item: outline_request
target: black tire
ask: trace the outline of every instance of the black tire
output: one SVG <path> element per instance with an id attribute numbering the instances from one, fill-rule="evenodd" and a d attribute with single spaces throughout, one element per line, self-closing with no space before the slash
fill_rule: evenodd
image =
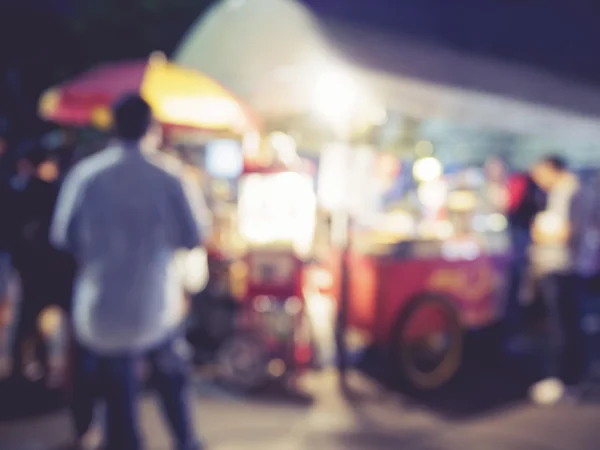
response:
<path id="1" fill-rule="evenodd" d="M 224 341 L 218 348 L 216 358 L 219 382 L 227 387 L 244 392 L 256 392 L 266 387 L 270 379 L 268 372 L 268 368 L 270 360 L 270 353 L 264 340 L 257 333 L 245 332 L 237 332 Z M 249 359 L 240 361 L 240 357 Z"/>
<path id="2" fill-rule="evenodd" d="M 462 362 L 464 342 L 464 335 L 458 312 L 448 297 L 434 293 L 423 293 L 410 300 L 400 313 L 392 333 L 390 346 L 391 358 L 395 377 L 405 385 L 417 391 L 430 391 L 438 389 L 444 386 L 457 374 Z M 426 307 L 434 307 L 442 311 L 448 323 L 449 337 L 449 343 L 439 363 L 430 371 L 424 371 L 419 368 L 413 358 L 410 345 L 404 338 L 405 333 L 416 313 Z"/>

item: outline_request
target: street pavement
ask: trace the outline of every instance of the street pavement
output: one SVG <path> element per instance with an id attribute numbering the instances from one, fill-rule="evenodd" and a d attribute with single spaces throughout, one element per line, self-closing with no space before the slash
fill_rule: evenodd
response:
<path id="1" fill-rule="evenodd" d="M 394 450 L 594 450 L 600 448 L 600 403 L 593 402 L 544 408 L 531 405 L 524 399 L 516 398 L 504 403 L 482 404 L 463 414 L 450 413 L 448 409 L 437 409 L 434 401 L 422 402 L 391 391 L 355 372 L 350 376 L 351 396 L 342 395 L 333 371 L 308 376 L 303 387 L 313 396 L 314 402 L 300 402 L 273 396 L 246 398 L 230 394 L 206 381 L 197 381 L 195 411 L 198 431 L 205 437 L 209 449 L 222 450 Z M 67 442 L 72 434 L 67 415 L 61 412 L 33 419 L 0 423 L 0 450 L 52 450 Z M 142 411 L 147 450 L 170 450 L 169 440 L 157 407 L 150 396 L 143 399 Z M 472 385 L 477 397 L 485 396 L 486 381 Z M 471 402 L 471 395 L 461 400 Z"/>

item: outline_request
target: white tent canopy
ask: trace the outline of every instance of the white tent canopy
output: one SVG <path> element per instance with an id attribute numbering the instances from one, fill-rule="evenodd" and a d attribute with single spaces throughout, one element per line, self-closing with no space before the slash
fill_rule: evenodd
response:
<path id="1" fill-rule="evenodd" d="M 302 97 L 297 90 L 289 86 L 297 80 L 289 80 L 289 74 L 293 75 L 293 68 L 304 62 L 322 58 L 327 45 L 318 28 L 318 24 L 301 5 L 285 0 L 225 0 L 210 9 L 208 13 L 199 19 L 184 39 L 174 59 L 179 63 L 199 69 L 216 79 L 232 90 L 251 106 L 263 114 L 275 107 L 270 103 L 280 97 L 285 97 L 286 109 L 294 109 L 302 103 Z"/>
<path id="2" fill-rule="evenodd" d="M 600 142 L 600 92 L 591 88 L 579 86 L 527 68 L 513 66 L 360 29 L 320 22 L 301 4 L 293 0 L 222 0 L 195 24 L 184 39 L 175 57 L 178 63 L 199 69 L 223 83 L 264 116 L 310 112 L 311 90 L 316 74 L 325 67 L 341 66 L 352 73 L 362 87 L 369 90 L 369 98 L 385 107 L 419 118 L 432 118 L 456 122 L 465 125 L 576 142 Z"/>

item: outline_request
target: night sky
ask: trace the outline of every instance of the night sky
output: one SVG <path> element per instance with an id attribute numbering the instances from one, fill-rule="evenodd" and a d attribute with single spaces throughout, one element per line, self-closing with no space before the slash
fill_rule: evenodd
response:
<path id="1" fill-rule="evenodd" d="M 67 14 L 73 11 L 73 8 L 77 0 L 1 0 L 0 5 L 7 7 L 14 7 L 29 8 L 44 11 L 53 11 L 62 14 Z"/>
<path id="2" fill-rule="evenodd" d="M 600 85 L 600 60 L 597 49 L 600 38 L 600 1 L 594 0 L 301 0 L 320 15 L 384 29 L 390 32 L 403 34 L 466 51 L 539 67 L 566 77 Z M 2 6 L 16 5 L 55 11 L 61 14 L 68 14 L 77 0 L 1 0 Z"/>
<path id="3" fill-rule="evenodd" d="M 470 52 L 539 67 L 567 77 L 600 85 L 600 58 L 597 51 L 600 40 L 600 2 L 579 0 L 302 0 L 319 14 L 385 29 L 390 32 L 403 34 Z"/>

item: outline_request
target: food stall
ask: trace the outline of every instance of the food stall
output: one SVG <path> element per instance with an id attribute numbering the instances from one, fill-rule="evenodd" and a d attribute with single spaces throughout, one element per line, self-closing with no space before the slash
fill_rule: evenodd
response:
<path id="1" fill-rule="evenodd" d="M 510 153 L 517 165 L 524 166 L 547 149 L 546 139 L 563 142 L 568 149 L 598 128 L 596 120 L 580 109 L 548 104 L 528 95 L 533 89 L 519 89 L 527 84 L 556 86 L 547 92 L 568 92 L 586 97 L 582 91 L 550 83 L 543 74 L 520 71 L 503 64 L 483 61 L 375 30 L 357 29 L 344 23 L 326 23 L 299 1 L 267 0 L 230 5 L 227 1 L 218 2 L 190 29 L 174 57 L 183 66 L 199 68 L 227 85 L 263 116 L 268 127 L 293 135 L 302 147 L 320 156 L 318 188 L 326 199 L 318 207 L 328 225 L 334 248 L 322 254 L 331 258 L 325 266 L 336 284 L 329 294 L 338 299 L 340 322 L 349 326 L 340 332 L 349 341 L 369 341 L 391 355 L 398 373 L 418 389 L 438 388 L 452 377 L 460 364 L 463 332 L 494 323 L 502 318 L 503 270 L 509 257 L 505 217 L 486 198 L 477 176 L 468 172 L 456 177 L 443 173 L 433 154 L 421 154 L 415 146 L 421 140 L 433 140 L 436 158 L 461 165 L 502 151 Z M 354 199 L 383 181 L 363 165 L 348 175 L 345 159 L 363 145 L 409 159 L 402 169 L 407 181 L 394 205 L 376 213 L 366 207 L 386 202 L 383 192 L 375 192 L 359 206 L 340 201 L 345 197 Z M 429 370 L 415 369 L 414 342 L 420 349 L 439 346 L 441 358 Z M 320 173 L 329 158 L 328 147 L 336 147 L 341 157 L 327 175 Z M 491 85 L 508 78 L 514 80 L 512 91 L 498 90 Z M 413 165 L 415 157 L 423 160 Z M 444 328 L 454 332 L 439 333 Z"/>
<path id="2" fill-rule="evenodd" d="M 230 385 L 247 390 L 253 390 L 265 386 L 269 381 L 276 380 L 292 383 L 303 370 L 310 366 L 313 358 L 311 328 L 307 313 L 305 290 L 313 248 L 316 218 L 316 199 L 313 176 L 309 166 L 296 155 L 293 140 L 278 132 L 269 137 L 267 145 L 273 150 L 271 157 L 257 159 L 247 158 L 238 184 L 237 221 L 240 241 L 239 254 L 230 270 L 232 291 L 238 303 L 235 320 L 235 330 L 218 349 L 217 362 L 221 379 Z"/>

